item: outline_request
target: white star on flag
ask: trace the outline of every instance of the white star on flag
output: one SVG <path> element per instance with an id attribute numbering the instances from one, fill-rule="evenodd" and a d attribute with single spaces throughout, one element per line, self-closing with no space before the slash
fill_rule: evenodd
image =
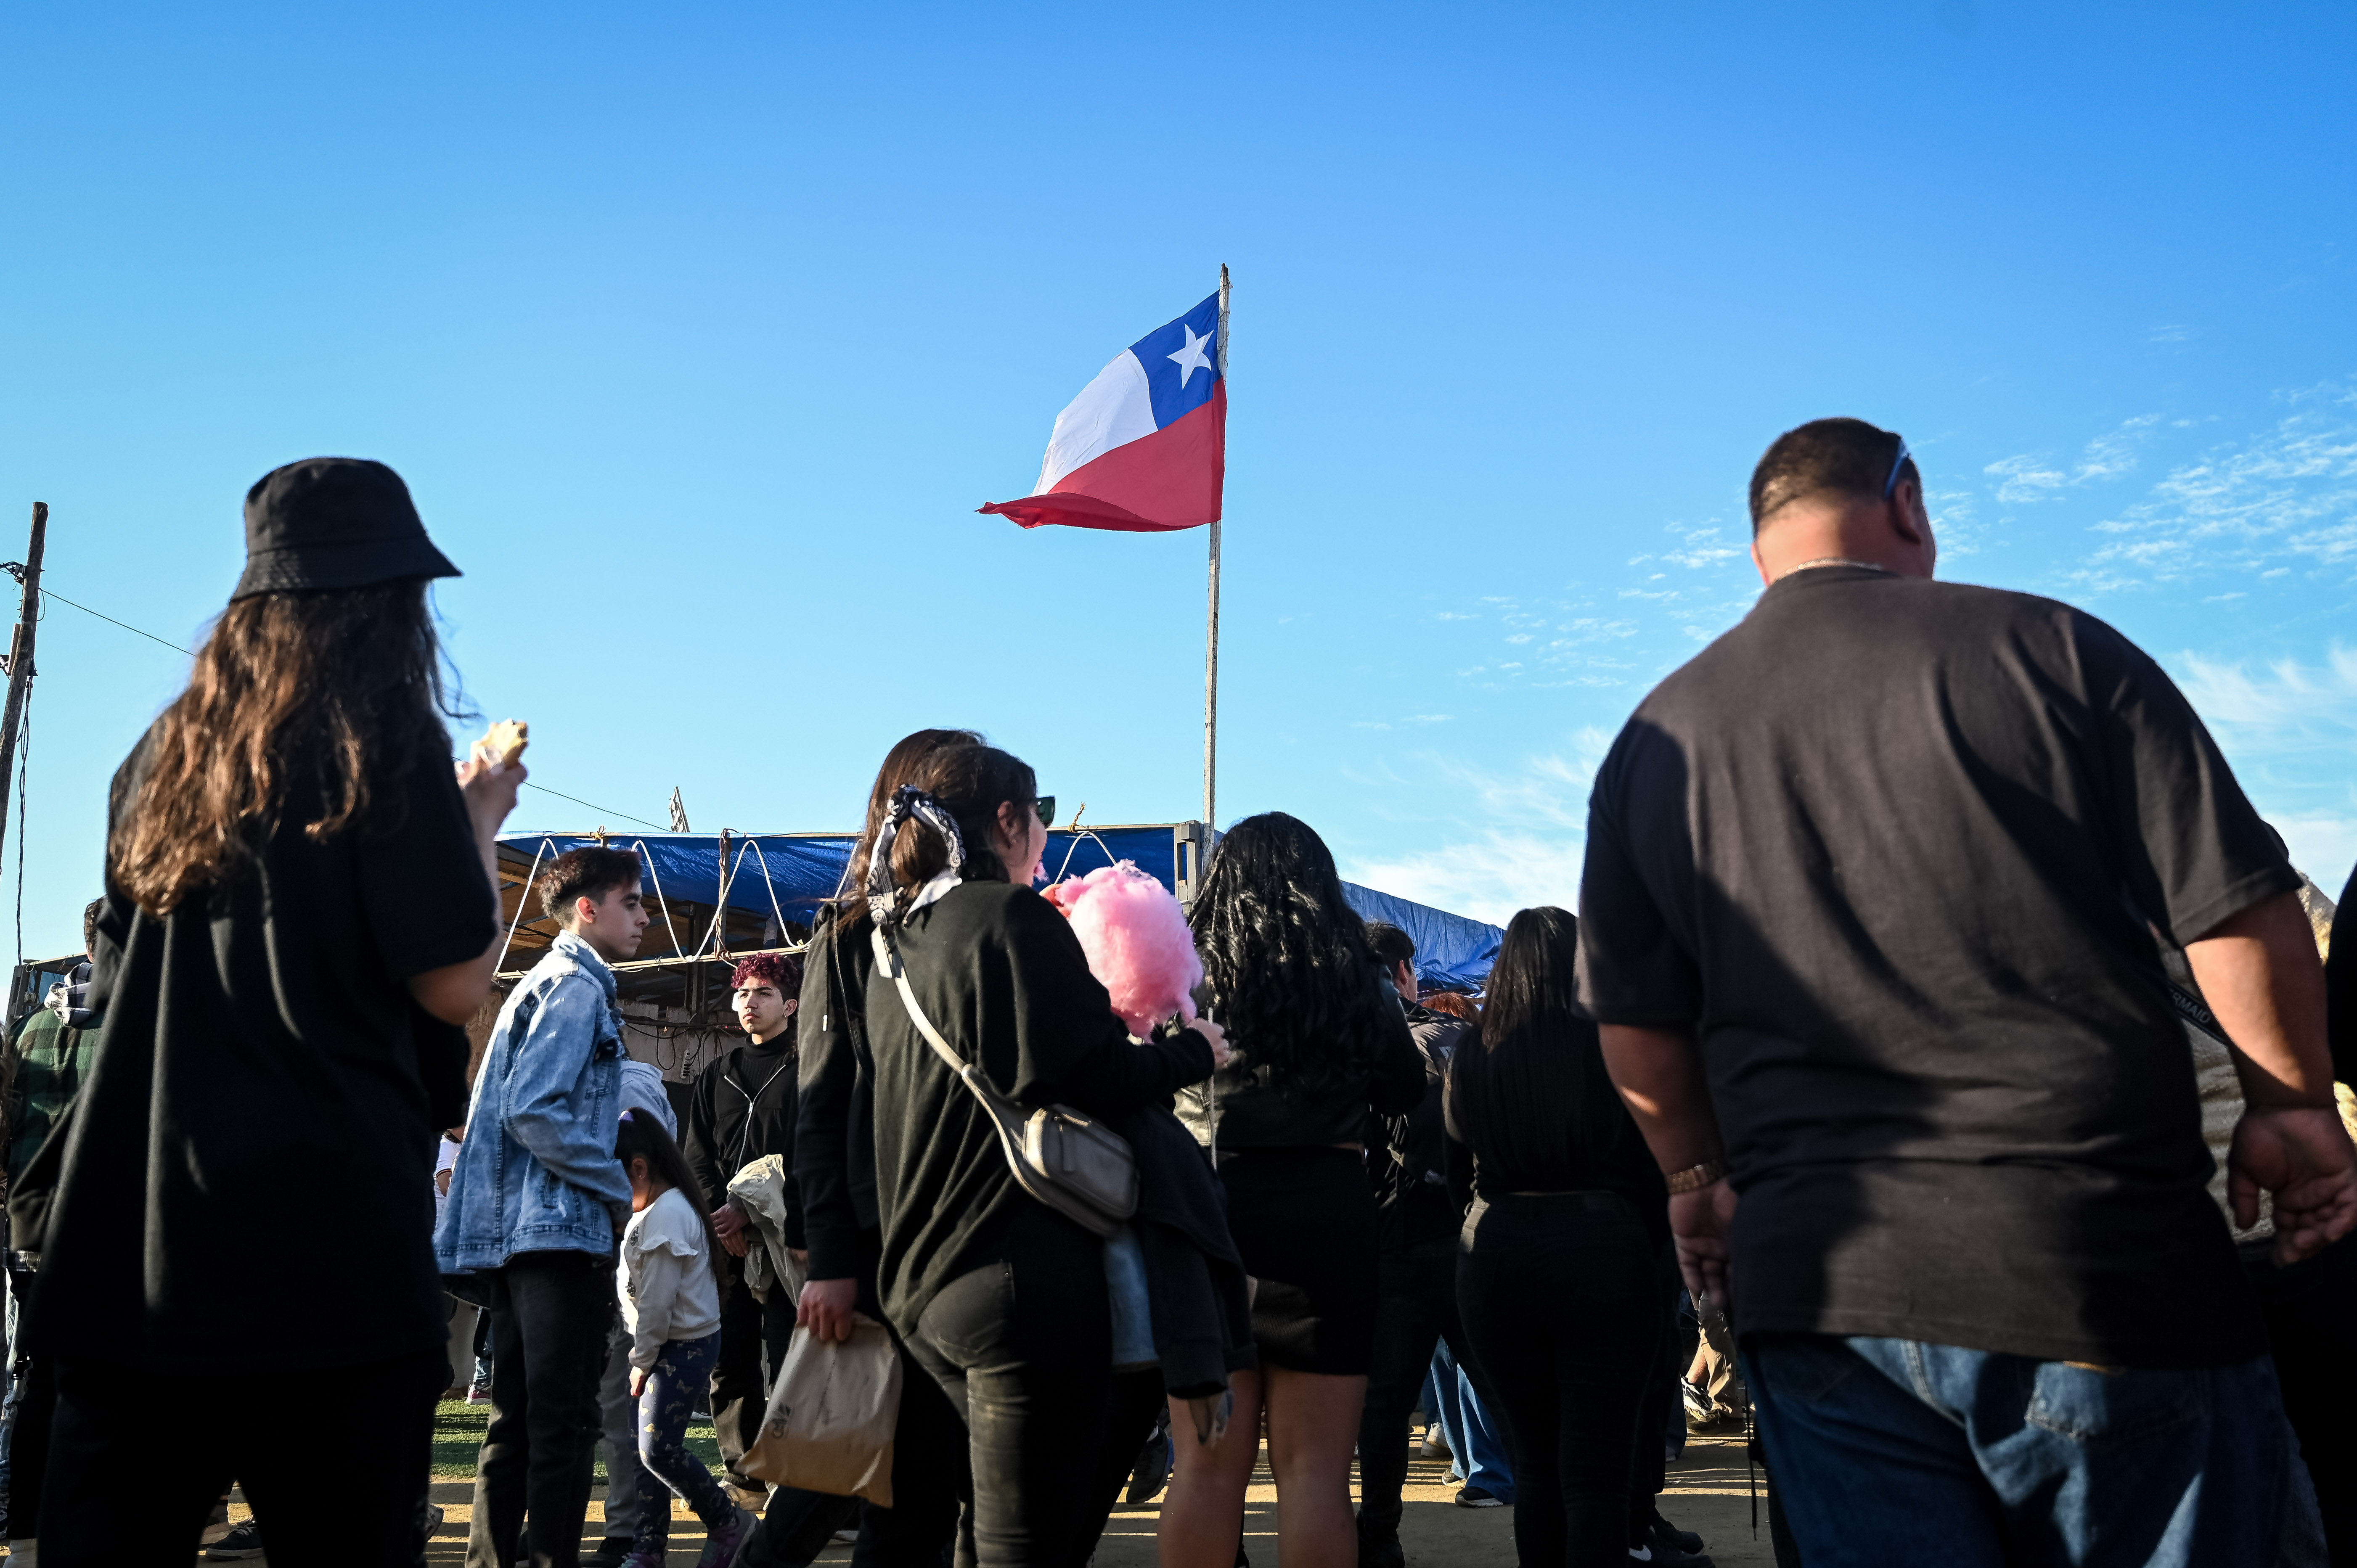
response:
<path id="1" fill-rule="evenodd" d="M 1207 351 L 1213 340 L 1211 334 L 1197 338 L 1190 326 L 1181 323 L 1187 342 L 1181 349 L 1168 354 L 1166 358 L 1181 367 L 1181 387 L 1185 389 L 1194 369 L 1200 368 L 1211 371 L 1211 367 Z"/>

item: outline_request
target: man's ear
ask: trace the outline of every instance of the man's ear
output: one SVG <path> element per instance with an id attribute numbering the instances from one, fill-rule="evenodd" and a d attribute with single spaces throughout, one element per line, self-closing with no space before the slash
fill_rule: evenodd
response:
<path id="1" fill-rule="evenodd" d="M 574 909 L 574 923 L 576 928 L 595 924 L 598 902 L 585 895 L 577 897 Z"/>
<path id="2" fill-rule="evenodd" d="M 790 1016 L 799 1008 L 799 997 L 784 997 L 782 1001 L 783 1012 Z"/>
<path id="3" fill-rule="evenodd" d="M 1928 517 L 1919 480 L 1902 478 L 1891 495 L 1889 511 L 1893 532 L 1909 544 L 1920 544 L 1926 536 Z"/>

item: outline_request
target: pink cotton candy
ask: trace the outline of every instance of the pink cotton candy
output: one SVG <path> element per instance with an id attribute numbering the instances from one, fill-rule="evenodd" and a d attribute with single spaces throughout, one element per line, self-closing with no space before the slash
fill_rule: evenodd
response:
<path id="1" fill-rule="evenodd" d="M 1114 1011 L 1135 1036 L 1146 1037 L 1157 1023 L 1176 1015 L 1189 1024 L 1196 1017 L 1191 993 L 1204 973 L 1189 928 L 1176 897 L 1159 882 L 1128 860 L 1046 888 L 1045 895 L 1064 911 L 1085 952 L 1091 971 L 1108 990 Z"/>

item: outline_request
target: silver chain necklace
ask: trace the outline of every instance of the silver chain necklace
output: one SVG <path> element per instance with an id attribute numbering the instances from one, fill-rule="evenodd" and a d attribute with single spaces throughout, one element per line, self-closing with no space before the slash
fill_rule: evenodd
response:
<path id="1" fill-rule="evenodd" d="M 1780 573 L 1775 580 L 1780 581 L 1797 573 L 1815 568 L 1832 566 L 1846 566 L 1859 568 L 1892 575 L 1889 568 L 1878 564 L 1838 556 L 1830 556 L 1813 559 L 1797 564 Z"/>

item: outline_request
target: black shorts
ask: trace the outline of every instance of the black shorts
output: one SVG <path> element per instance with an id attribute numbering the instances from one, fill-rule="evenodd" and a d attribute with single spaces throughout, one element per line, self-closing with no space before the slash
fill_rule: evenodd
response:
<path id="1" fill-rule="evenodd" d="M 1263 1363 L 1312 1373 L 1363 1376 L 1371 1369 L 1378 1278 L 1376 1204 L 1360 1152 L 1325 1147 L 1254 1149 L 1223 1152 L 1221 1174 L 1227 1196 L 1229 1227 L 1247 1273 L 1257 1282 L 1252 1311 L 1253 1336 Z"/>

